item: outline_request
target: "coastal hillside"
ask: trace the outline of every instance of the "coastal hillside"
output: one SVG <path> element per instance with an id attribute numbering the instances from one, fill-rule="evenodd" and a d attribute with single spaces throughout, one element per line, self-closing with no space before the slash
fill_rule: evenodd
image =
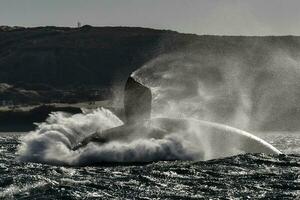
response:
<path id="1" fill-rule="evenodd" d="M 182 46 L 175 43 L 185 43 L 190 37 L 179 34 L 175 32 L 140 28 L 112 27 L 98 27 L 84 26 L 80 28 L 41 27 L 33 28 L 26 28 L 14 27 L 16 28 L 3 27 L 0 30 L 0 82 L 15 85 L 47 85 L 52 87 L 65 89 L 77 87 L 105 87 L 110 86 L 116 82 L 125 78 L 133 71 L 152 58 L 162 52 L 170 50 L 159 45 L 166 38 L 173 38 L 175 45 Z"/>
<path id="2" fill-rule="evenodd" d="M 20 86 L 34 87 L 41 84 L 56 88 L 93 87 L 105 87 L 113 85 L 116 82 L 126 80 L 127 76 L 148 61 L 160 55 L 174 51 L 184 51 L 188 52 L 190 48 L 197 49 L 197 52 L 202 55 L 207 53 L 220 54 L 232 54 L 241 55 L 250 62 L 254 61 L 251 49 L 256 48 L 256 53 L 263 57 L 268 54 L 270 49 L 279 48 L 288 50 L 293 54 L 297 54 L 300 50 L 300 41 L 299 37 L 286 36 L 280 37 L 244 37 L 200 36 L 188 34 L 181 34 L 173 31 L 157 30 L 145 28 L 111 27 L 98 27 L 84 26 L 80 28 L 44 27 L 29 28 L 15 27 L 4 27 L 0 28 L 0 82 Z"/>
<path id="3" fill-rule="evenodd" d="M 0 105 L 14 108 L 15 105 L 32 105 L 60 103 L 71 103 L 101 101 L 112 99 L 117 85 L 120 92 L 124 88 L 124 84 L 130 74 L 135 71 L 135 75 L 151 88 L 155 98 L 152 114 L 159 116 L 177 115 L 202 119 L 219 122 L 241 128 L 245 130 L 263 131 L 276 130 L 300 131 L 300 37 L 294 36 L 273 36 L 259 37 L 237 36 L 219 36 L 183 34 L 172 31 L 133 27 L 100 27 L 85 26 L 78 28 L 50 27 L 23 28 L 19 27 L 0 27 Z"/>

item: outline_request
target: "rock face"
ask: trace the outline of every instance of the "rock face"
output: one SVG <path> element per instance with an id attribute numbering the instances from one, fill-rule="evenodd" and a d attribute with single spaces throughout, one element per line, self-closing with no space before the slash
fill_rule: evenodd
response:
<path id="1" fill-rule="evenodd" d="M 124 94 L 124 106 L 126 121 L 126 123 L 135 123 L 143 120 L 150 119 L 151 111 L 152 94 L 150 89 L 141 84 L 131 77 L 129 77 L 126 83 Z"/>

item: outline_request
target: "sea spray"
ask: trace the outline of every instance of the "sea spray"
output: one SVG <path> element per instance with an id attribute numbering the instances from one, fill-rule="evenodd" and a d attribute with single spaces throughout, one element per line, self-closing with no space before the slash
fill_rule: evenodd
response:
<path id="1" fill-rule="evenodd" d="M 146 86 L 150 88 L 153 95 L 153 102 L 152 117 L 179 118 L 192 118 L 222 123 L 247 130 L 252 129 L 260 129 L 273 120 L 274 116 L 279 117 L 298 105 L 299 95 L 296 91 L 300 86 L 298 60 L 289 59 L 289 55 L 281 53 L 270 53 L 268 61 L 261 60 L 261 67 L 257 67 L 237 56 L 211 55 L 201 55 L 191 52 L 188 54 L 178 53 L 161 56 L 152 60 L 133 74 L 133 77 Z M 21 139 L 22 143 L 18 151 L 20 160 L 53 164 L 74 165 L 84 165 L 105 162 L 145 162 L 163 160 L 204 160 L 223 157 L 248 152 L 254 152 L 281 153 L 268 144 L 252 135 L 239 130 L 212 124 L 208 130 L 198 126 L 190 125 L 181 130 L 166 131 L 169 133 L 159 138 L 147 137 L 146 129 L 142 130 L 136 134 L 129 133 L 127 140 L 112 139 L 102 143 L 90 143 L 77 150 L 71 150 L 85 138 L 96 132 L 101 133 L 105 130 L 123 125 L 121 120 L 108 110 L 102 108 L 91 112 L 86 112 L 72 116 L 65 113 L 52 113 L 45 123 L 39 124 L 37 129 Z M 283 63 L 288 66 L 287 72 L 277 64 Z M 283 106 L 282 97 L 286 99 Z"/>
<path id="2" fill-rule="evenodd" d="M 300 93 L 300 58 L 298 54 L 293 54 L 283 49 L 272 49 L 262 56 L 255 48 L 259 49 L 265 44 L 260 44 L 253 49 L 250 49 L 246 56 L 235 53 L 198 52 L 197 47 L 167 54 L 163 54 L 151 60 L 133 73 L 132 76 L 139 82 L 151 89 L 153 98 L 152 105 L 152 117 L 188 117 L 220 123 L 239 128 L 243 130 L 251 131 L 298 130 L 299 125 L 298 121 L 299 117 Z"/>

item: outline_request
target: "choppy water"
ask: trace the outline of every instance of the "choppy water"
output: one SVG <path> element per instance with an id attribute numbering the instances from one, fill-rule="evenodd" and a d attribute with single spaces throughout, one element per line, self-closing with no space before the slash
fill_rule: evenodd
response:
<path id="1" fill-rule="evenodd" d="M 65 167 L 34 163 L 22 163 L 15 159 L 20 134 L 1 133 L 0 142 L 0 198 L 5 199 L 99 199 L 202 199 L 231 199 L 256 199 L 260 198 L 283 199 L 294 199 L 300 196 L 300 134 L 282 133 L 265 134 L 260 136 L 288 155 L 271 156 L 262 154 L 249 154 L 202 162 L 180 161 L 168 161 L 143 164 L 94 166 L 84 167 Z"/>

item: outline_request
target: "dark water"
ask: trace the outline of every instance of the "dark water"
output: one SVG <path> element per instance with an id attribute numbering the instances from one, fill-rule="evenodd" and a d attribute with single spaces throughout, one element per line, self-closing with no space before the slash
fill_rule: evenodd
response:
<path id="1" fill-rule="evenodd" d="M 129 165 L 111 165 L 90 167 L 71 167 L 53 166 L 35 163 L 21 163 L 17 161 L 15 152 L 19 143 L 19 134 L 6 134 L 2 133 L 0 139 L 0 174 L 0 199 L 7 199 L 260 199 L 293 199 L 300 198 L 300 156 L 299 152 L 300 134 L 277 133 L 264 135 L 263 138 L 288 155 L 273 156 L 260 154 L 249 154 L 202 162 L 179 161 Z"/>

